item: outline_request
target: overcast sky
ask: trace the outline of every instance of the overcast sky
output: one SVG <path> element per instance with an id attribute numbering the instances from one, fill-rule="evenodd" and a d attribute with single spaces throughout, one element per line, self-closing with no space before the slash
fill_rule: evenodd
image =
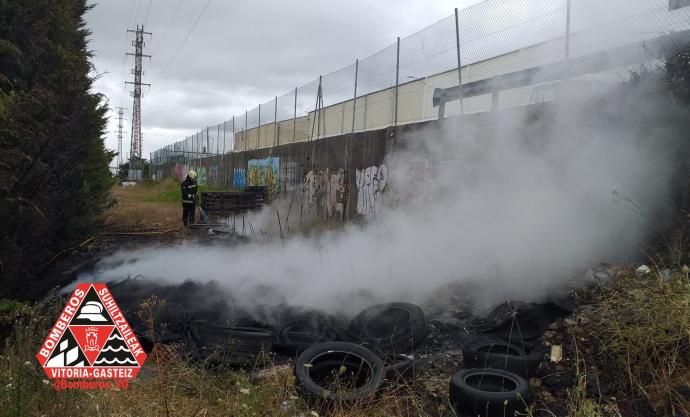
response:
<path id="1" fill-rule="evenodd" d="M 395 42 L 397 36 L 405 37 L 453 13 L 454 7 L 465 8 L 479 0 L 291 0 L 102 0 L 87 14 L 87 23 L 92 32 L 90 47 L 93 51 L 96 71 L 101 75 L 94 87 L 108 98 L 110 106 L 126 107 L 126 132 L 131 130 L 132 99 L 130 95 L 131 85 L 124 89 L 124 81 L 132 81 L 133 57 L 125 57 L 125 52 L 133 52 L 133 35 L 125 33 L 127 28 L 134 29 L 137 24 L 145 24 L 145 30 L 154 33 L 146 42 L 144 53 L 152 55 L 152 59 L 144 61 L 144 81 L 153 85 L 143 89 L 142 112 L 144 141 L 142 157 L 148 158 L 151 151 L 192 134 L 207 126 L 219 123 L 317 78 L 354 62 L 355 58 L 364 58 Z M 110 149 L 117 149 L 115 112 L 111 111 L 106 146 Z M 123 141 L 123 151 L 128 154 L 130 137 L 128 132 Z M 198 17 L 197 26 L 189 33 Z"/>

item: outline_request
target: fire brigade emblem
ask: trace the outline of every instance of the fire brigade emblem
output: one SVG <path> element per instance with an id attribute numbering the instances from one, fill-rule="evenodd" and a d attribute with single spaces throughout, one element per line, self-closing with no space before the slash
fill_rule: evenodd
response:
<path id="1" fill-rule="evenodd" d="M 53 379 L 55 389 L 74 388 L 99 389 L 112 387 L 127 388 L 129 380 L 135 378 L 146 358 L 146 354 L 106 285 L 102 283 L 82 283 L 76 287 L 51 330 L 40 348 L 36 357 L 49 378 Z"/>

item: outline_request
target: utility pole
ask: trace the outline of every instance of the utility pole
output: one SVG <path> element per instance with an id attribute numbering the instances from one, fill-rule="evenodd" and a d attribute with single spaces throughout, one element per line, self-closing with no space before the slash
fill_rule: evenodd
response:
<path id="1" fill-rule="evenodd" d="M 131 94 L 133 98 L 133 110 L 131 136 L 130 159 L 141 158 L 142 146 L 141 117 L 141 89 L 142 85 L 150 86 L 150 84 L 142 83 L 143 65 L 142 63 L 143 57 L 151 58 L 151 56 L 143 54 L 143 49 L 145 45 L 144 39 L 144 35 L 152 35 L 152 33 L 144 31 L 143 25 L 137 25 L 137 30 L 126 30 L 135 34 L 135 39 L 132 43 L 135 49 L 135 53 L 126 53 L 134 57 L 134 66 L 132 73 L 134 76 L 134 82 L 126 82 L 126 84 L 131 84 L 135 87 Z"/>
<path id="2" fill-rule="evenodd" d="M 115 107 L 118 111 L 118 129 L 117 133 L 118 143 L 118 152 L 117 163 L 118 169 L 124 162 L 122 145 L 123 133 L 123 128 L 124 112 L 127 108 L 119 107 Z"/>

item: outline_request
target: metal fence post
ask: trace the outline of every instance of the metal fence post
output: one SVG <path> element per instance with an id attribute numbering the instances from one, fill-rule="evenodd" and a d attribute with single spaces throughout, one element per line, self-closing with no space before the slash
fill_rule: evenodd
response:
<path id="1" fill-rule="evenodd" d="M 248 118 L 248 110 L 245 110 L 245 122 L 243 136 L 245 150 L 247 150 L 247 136 Z"/>
<path id="2" fill-rule="evenodd" d="M 359 60 L 357 59 L 356 58 L 355 73 L 354 87 L 353 106 L 352 129 L 353 133 L 355 128 L 356 106 L 357 95 L 358 75 L 358 66 Z"/>
<path id="3" fill-rule="evenodd" d="M 396 66 L 396 73 L 395 96 L 395 107 L 394 126 L 398 127 L 397 126 L 398 122 L 398 93 L 399 87 L 399 67 L 400 47 L 400 37 L 397 38 L 397 43 Z"/>
<path id="4" fill-rule="evenodd" d="M 211 128 L 207 127 L 206 130 L 206 142 L 207 146 L 206 146 L 204 154 L 206 154 L 210 153 L 210 146 L 209 129 Z"/>
<path id="5" fill-rule="evenodd" d="M 278 131 L 277 110 L 277 95 L 274 100 L 274 137 L 273 144 L 275 147 L 278 143 Z"/>
<path id="6" fill-rule="evenodd" d="M 457 61 L 458 83 L 459 96 L 460 106 L 460 115 L 464 114 L 463 96 L 462 85 L 462 73 L 461 66 L 462 68 L 461 59 L 460 48 L 459 27 L 459 23 L 458 8 L 455 8 L 455 19 L 456 39 Z"/>
<path id="7" fill-rule="evenodd" d="M 216 147 L 216 154 L 219 154 L 219 150 L 220 132 L 220 124 L 218 124 L 217 127 Z M 225 135 L 225 122 L 223 122 L 223 134 L 224 132 L 223 138 Z"/>
<path id="8" fill-rule="evenodd" d="M 565 46 L 565 58 L 567 62 L 570 58 L 570 45 L 571 23 L 571 0 L 567 0 L 566 7 L 567 7 L 566 16 L 566 23 Z"/>
<path id="9" fill-rule="evenodd" d="M 260 146 L 261 125 L 261 104 L 259 104 L 258 109 L 258 116 L 257 135 L 257 146 L 256 148 L 257 150 Z"/>
<path id="10" fill-rule="evenodd" d="M 295 87 L 294 100 L 293 120 L 293 137 L 292 141 L 295 142 L 296 140 L 296 117 L 297 101 L 298 87 Z"/>

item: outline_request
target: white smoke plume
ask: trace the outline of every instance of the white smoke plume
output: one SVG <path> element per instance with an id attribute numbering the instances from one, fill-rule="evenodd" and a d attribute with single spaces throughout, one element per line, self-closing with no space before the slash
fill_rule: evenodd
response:
<path id="1" fill-rule="evenodd" d="M 533 301 L 568 286 L 574 271 L 604 261 L 616 261 L 639 255 L 638 245 L 668 202 L 671 165 L 660 140 L 673 134 L 666 125 L 648 126 L 654 114 L 641 114 L 657 108 L 661 115 L 665 104 L 648 104 L 656 99 L 648 90 L 623 94 L 617 89 L 607 93 L 616 97 L 563 99 L 529 115 L 522 109 L 506 110 L 460 123 L 449 119 L 440 127 L 430 127 L 406 136 L 405 148 L 392 153 L 385 163 L 388 169 L 388 187 L 381 212 L 369 216 L 365 225 L 355 225 L 309 237 L 256 239 L 250 244 L 205 246 L 189 241 L 175 246 L 121 252 L 99 262 L 96 279 L 113 280 L 139 275 L 160 282 L 180 283 L 185 280 L 218 281 L 243 307 L 283 305 L 304 306 L 350 314 L 374 302 L 397 301 L 423 302 L 442 286 L 453 283 L 467 284 L 475 306 L 483 308 L 507 298 Z M 630 198 L 636 205 L 626 204 L 614 191 Z M 266 217 L 274 218 L 275 207 Z"/>

